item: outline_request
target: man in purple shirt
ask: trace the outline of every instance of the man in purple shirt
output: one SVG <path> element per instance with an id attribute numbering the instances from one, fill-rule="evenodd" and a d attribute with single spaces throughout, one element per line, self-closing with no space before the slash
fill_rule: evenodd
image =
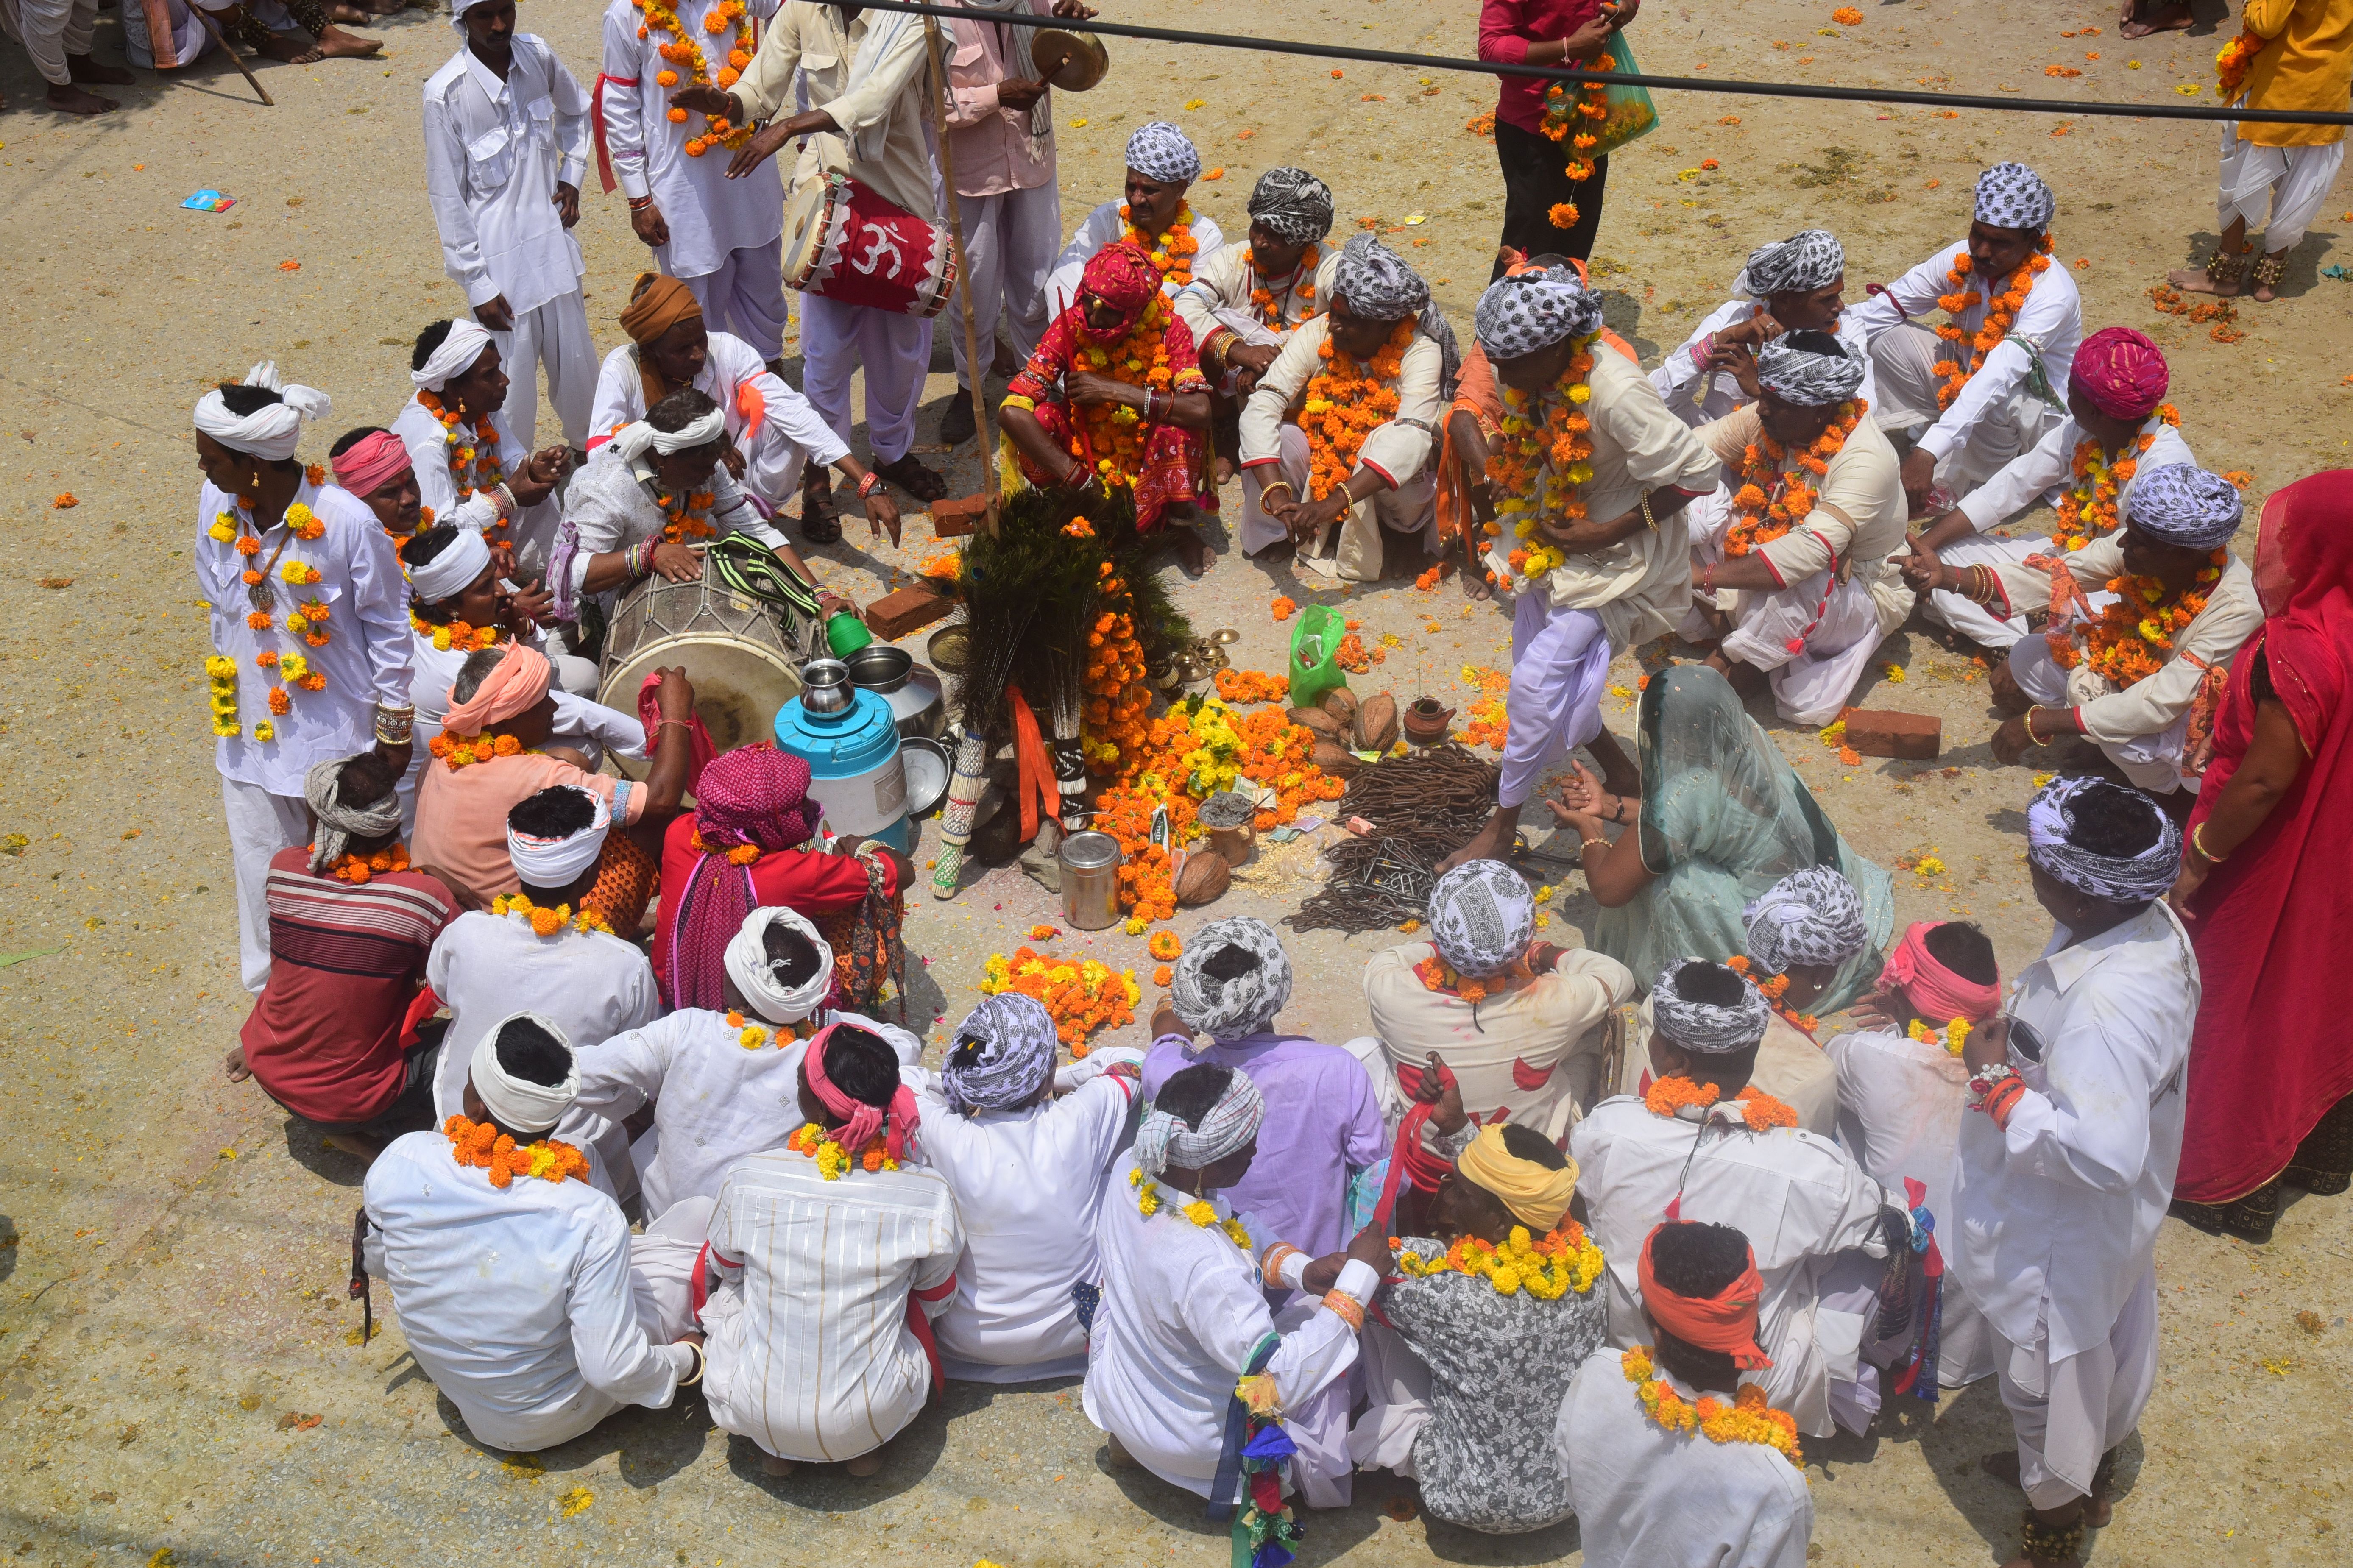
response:
<path id="1" fill-rule="evenodd" d="M 1493 133 L 1507 197 L 1500 247 L 1528 256 L 1551 252 L 1587 261 L 1594 245 L 1608 174 L 1608 154 L 1594 157 L 1589 179 L 1572 183 L 1566 172 L 1569 151 L 1543 134 L 1547 79 L 1514 75 L 1502 77 Z M 1588 60 L 1636 16 L 1641 0 L 1482 0 L 1477 54 L 1483 62 L 1519 65 L 1556 65 Z M 1552 224 L 1551 210 L 1560 203 L 1574 206 L 1577 216 L 1566 229 Z M 1499 253 L 1490 281 L 1504 277 L 1506 263 Z"/>

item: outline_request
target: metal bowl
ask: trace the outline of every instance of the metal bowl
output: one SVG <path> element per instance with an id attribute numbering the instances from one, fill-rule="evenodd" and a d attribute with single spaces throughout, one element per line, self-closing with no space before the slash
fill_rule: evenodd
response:
<path id="1" fill-rule="evenodd" d="M 906 782 L 906 811 L 911 818 L 921 818 L 936 809 L 948 793 L 953 773 L 953 762 L 947 748 L 936 740 L 918 736 L 902 739 L 900 753 Z"/>
<path id="2" fill-rule="evenodd" d="M 854 652 L 845 660 L 852 685 L 882 697 L 890 706 L 901 736 L 936 737 L 944 726 L 945 714 L 943 684 L 930 668 L 916 664 L 904 650 L 876 643 Z"/>
<path id="3" fill-rule="evenodd" d="M 955 674 L 964 673 L 969 645 L 968 630 L 962 623 L 950 625 L 933 634 L 926 643 L 926 658 L 935 668 Z"/>

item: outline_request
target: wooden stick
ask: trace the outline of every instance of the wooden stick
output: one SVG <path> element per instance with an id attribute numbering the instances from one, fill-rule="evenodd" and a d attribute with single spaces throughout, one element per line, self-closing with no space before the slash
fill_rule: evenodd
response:
<path id="1" fill-rule="evenodd" d="M 979 360 L 975 311 L 971 297 L 972 281 L 962 234 L 949 129 L 944 123 L 944 100 L 948 86 L 942 60 L 942 42 L 936 16 L 924 16 L 932 90 L 926 96 L 940 162 L 952 244 L 958 271 L 958 297 L 966 347 L 966 363 L 987 501 L 983 527 L 992 539 L 998 535 L 1001 485 L 995 472 L 995 457 L 990 423 L 985 405 L 984 385 L 989 364 Z"/>
<path id="2" fill-rule="evenodd" d="M 209 14 L 191 0 L 191 8 L 224 55 L 227 57 L 256 92 L 262 105 L 274 108 L 274 100 L 231 47 L 221 29 Z"/>

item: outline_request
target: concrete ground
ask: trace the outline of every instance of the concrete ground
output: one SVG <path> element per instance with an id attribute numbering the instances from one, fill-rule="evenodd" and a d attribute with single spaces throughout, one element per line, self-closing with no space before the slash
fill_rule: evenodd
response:
<path id="1" fill-rule="evenodd" d="M 418 85 L 455 47 L 443 17 L 414 11 L 381 26 L 381 60 L 260 68 L 280 106 L 265 110 L 218 58 L 118 91 L 124 111 L 88 123 L 48 114 L 19 54 L 0 60 L 0 186 L 15 237 L 0 316 L 18 347 L 0 374 L 0 1055 L 11 1118 L 0 1173 L 0 1552 L 26 1563 L 603 1563 L 1212 1564 L 1228 1550 L 1190 1499 L 1108 1466 L 1075 1386 L 956 1388 L 902 1436 L 880 1477 L 766 1479 L 691 1396 L 528 1460 L 480 1448 L 406 1355 L 396 1321 L 364 1347 L 343 1285 L 360 1173 L 218 1066 L 246 1011 L 203 697 L 204 617 L 187 573 L 195 476 L 186 412 L 206 385 L 263 358 L 338 396 L 337 418 L 303 452 L 405 399 L 408 340 L 462 302 L 441 273 L 417 157 Z M 1845 239 L 1852 291 L 1959 239 L 1976 171 L 2004 156 L 2032 162 L 2060 191 L 2057 248 L 2085 290 L 2087 326 L 2124 321 L 2168 344 L 2187 436 L 2204 462 L 2252 474 L 2249 499 L 2342 458 L 2353 335 L 2333 266 L 2353 214 L 2325 210 L 2275 305 L 2239 307 L 2237 343 L 2151 309 L 2144 289 L 2211 247 L 2214 131 L 2207 125 L 1662 93 L 1662 129 L 1615 159 L 1596 266 L 1617 328 L 1652 363 L 1716 302 L 1750 246 L 1821 223 Z M 2168 1223 L 2158 1248 L 2165 1363 L 2098 1564 L 2320 1563 L 2344 1560 L 2349 1264 L 2342 1204 L 2299 1200 L 2266 1248 L 2216 1242 Z M 1463 124 L 1494 99 L 1492 79 L 1114 41 L 1110 80 L 1055 104 L 1068 225 L 1115 187 L 1125 132 L 1155 115 L 1184 122 L 1223 177 L 1195 186 L 1195 204 L 1235 231 L 1260 169 L 1301 162 L 1339 190 L 1339 239 L 1370 219 L 1427 274 L 1465 331 L 1502 206 L 1492 149 Z M 2127 43 L 2106 4 L 1888 0 L 1848 29 L 1823 5 L 1761 0 L 1732 9 L 1652 0 L 1633 34 L 1645 67 L 1676 74 L 2160 102 L 2211 101 L 2215 28 Z M 1948 743 L 1938 765 L 1841 764 L 1809 732 L 1766 721 L 1852 842 L 1883 863 L 1936 850 L 1949 874 L 1898 877 L 1901 919 L 1966 914 L 1986 923 L 2012 970 L 2044 941 L 2021 859 L 2028 772 L 1991 765 L 1983 673 L 1914 626 L 1859 700 L 1942 714 Z M 1864 1443 L 1809 1446 L 1822 1567 L 1999 1562 L 2012 1547 L 2020 1500 L 1975 1468 L 2008 1434 L 1993 1389 L 1981 1384 Z M 1399 643 L 1359 689 L 1468 701 L 1462 666 L 1508 663 L 1507 619 L 1446 584 L 1356 590 L 1349 612 Z M 1470 8 L 1415 0 L 1263 6 L 1140 0 L 1118 19 L 1469 55 Z M 1053 911 L 1035 886 L 1004 870 L 910 916 L 918 1022 L 957 1015 L 974 1000 L 982 961 Z M 1354 1509 L 1308 1520 L 1307 1563 L 1576 1562 L 1574 1527 L 1503 1541 L 1386 1517 L 1371 1484 Z M 1229 553 L 1180 596 L 1198 626 L 1239 628 L 1238 663 L 1272 668 L 1282 645 L 1266 604 L 1298 581 Z M 1337 1039 L 1364 1027 L 1356 967 L 1391 936 L 1297 938 L 1291 1026 Z M 609 347 L 621 291 L 645 260 L 617 201 L 590 187 L 583 200 L 591 319 Z M 897 551 L 852 537 L 826 554 L 828 581 L 867 597 L 935 549 L 921 520 Z M 593 78 L 599 10 L 585 0 L 530 0 L 522 20 Z M 1208 912 L 1286 913 L 1314 881 L 1279 866 Z M 1141 943 L 1113 932 L 1066 944 L 1149 973 Z M 1588 903 L 1564 878 L 1550 932 L 1573 933 Z M 177 205 L 203 186 L 239 198 L 220 216 Z M 959 490 L 979 484 L 969 447 L 955 462 Z M 97 53 L 120 55 L 111 12 Z"/>

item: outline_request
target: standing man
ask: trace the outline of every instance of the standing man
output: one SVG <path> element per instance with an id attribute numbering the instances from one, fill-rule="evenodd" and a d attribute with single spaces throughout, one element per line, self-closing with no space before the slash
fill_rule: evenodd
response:
<path id="1" fill-rule="evenodd" d="M 0 30 L 21 45 L 47 86 L 47 107 L 64 113 L 94 115 L 117 110 L 118 101 L 87 90 L 80 83 L 129 86 L 137 80 L 127 68 L 99 65 L 90 56 L 97 16 L 97 0 L 0 0 Z"/>
<path id="2" fill-rule="evenodd" d="M 939 216 L 923 121 L 924 30 L 922 16 L 788 0 L 777 11 L 751 63 L 731 91 L 696 83 L 670 94 L 672 106 L 725 120 L 733 127 L 765 122 L 734 153 L 726 174 L 732 181 L 750 178 L 787 142 L 804 137 L 793 183 L 843 174 L 913 216 L 936 223 Z M 945 495 L 944 479 L 913 458 L 914 422 L 930 359 L 933 320 L 803 294 L 804 392 L 835 434 L 847 443 L 851 436 L 850 384 L 854 372 L 865 374 L 867 423 L 874 471 L 926 504 Z M 839 537 L 829 471 L 811 465 L 802 478 L 803 528 L 813 542 Z M 808 110 L 774 119 L 795 99 L 797 73 Z"/>
<path id="3" fill-rule="evenodd" d="M 1491 282 L 1505 276 L 1505 250 L 1526 256 L 1556 252 L 1581 262 L 1589 259 L 1598 228 L 1608 173 L 1607 153 L 1592 158 L 1590 177 L 1573 182 L 1567 173 L 1570 151 L 1543 132 L 1548 83 L 1544 78 L 1504 76 L 1494 115 L 1495 142 L 1506 195 L 1504 225 Z M 1535 66 L 1588 62 L 1617 31 L 1633 21 L 1641 0 L 1482 0 L 1478 37 L 1479 58 L 1494 63 Z M 1553 211 L 1564 204 L 1575 210 L 1567 226 L 1555 223 Z"/>
<path id="4" fill-rule="evenodd" d="M 507 413 L 510 431 L 526 452 L 533 447 L 538 407 L 535 365 L 543 365 L 567 447 L 584 454 L 597 365 L 582 296 L 583 258 L 571 231 L 578 217 L 578 184 L 587 158 L 587 96 L 542 38 L 514 32 L 514 0 L 459 0 L 452 21 L 467 45 L 427 80 L 422 98 L 427 189 L 442 243 L 447 274 L 464 287 L 476 320 L 494 335 L 503 361 L 524 384 Z"/>
<path id="5" fill-rule="evenodd" d="M 1961 1120 L 1951 1250 L 1958 1283 L 1991 1325 L 2000 1392 L 2012 1419 L 2018 1447 L 1980 1460 L 1987 1474 L 2017 1480 L 2027 1495 L 2020 1562 L 2042 1568 L 2078 1563 L 2084 1528 L 2107 1522 L 2107 1458 L 2133 1430 L 2154 1386 L 2158 1359 L 2154 1247 L 2171 1194 L 2184 1132 L 2184 1078 L 2201 985 L 2189 938 L 2164 898 L 2180 864 L 2180 832 L 2147 795 L 2104 780 L 2065 778 L 2040 791 L 2028 809 L 2028 858 L 2035 896 L 2058 926 L 2050 950 L 2021 973 L 2007 1009 L 1972 1032 L 1963 1047 L 1973 1100 Z"/>
<path id="6" fill-rule="evenodd" d="M 772 370 L 779 366 L 788 314 L 780 271 L 784 184 L 773 167 L 739 182 L 725 179 L 727 150 L 748 139 L 748 129 L 720 133 L 708 118 L 689 113 L 673 118 L 665 88 L 678 83 L 732 85 L 751 61 L 753 22 L 773 16 L 779 0 L 613 0 L 604 18 L 603 66 L 593 110 L 601 181 L 607 192 L 618 183 L 628 200 L 632 230 L 651 249 L 655 268 L 688 285 L 711 327 L 749 343 Z"/>
<path id="7" fill-rule="evenodd" d="M 313 485 L 295 456 L 302 423 L 328 413 L 332 400 L 315 388 L 281 384 L 273 363 L 264 363 L 201 398 L 194 412 L 197 464 L 204 476 L 194 553 L 199 585 L 210 612 L 212 655 L 205 661 L 237 884 L 242 981 L 258 996 L 270 974 L 266 891 L 270 858 L 312 838 L 303 782 L 311 765 L 373 747 L 397 778 L 410 756 L 409 634 L 404 605 L 406 591 L 386 534 L 366 506 L 339 488 Z"/>

